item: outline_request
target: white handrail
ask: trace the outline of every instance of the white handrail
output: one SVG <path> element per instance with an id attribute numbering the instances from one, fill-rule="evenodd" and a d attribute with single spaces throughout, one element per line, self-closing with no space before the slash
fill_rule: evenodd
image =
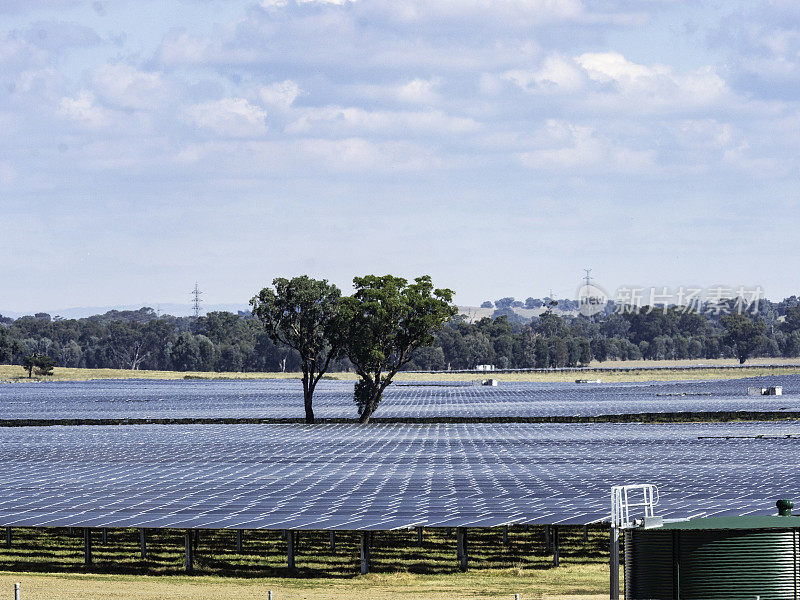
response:
<path id="1" fill-rule="evenodd" d="M 631 508 L 641 508 L 645 518 L 654 516 L 654 506 L 658 505 L 660 500 L 658 489 L 654 484 L 630 484 L 629 485 L 613 486 L 611 490 L 611 521 L 612 527 L 622 529 L 632 527 Z M 640 499 L 629 497 L 633 495 L 637 496 L 641 494 Z"/>

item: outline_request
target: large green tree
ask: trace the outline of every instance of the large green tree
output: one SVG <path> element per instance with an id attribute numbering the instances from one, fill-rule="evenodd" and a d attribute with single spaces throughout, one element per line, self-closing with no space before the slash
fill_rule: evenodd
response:
<path id="1" fill-rule="evenodd" d="M 459 311 L 452 305 L 453 291 L 448 289 L 434 289 L 430 276 L 417 277 L 411 285 L 406 279 L 390 275 L 354 277 L 355 294 L 342 300 L 342 312 L 345 324 L 346 352 L 360 378 L 355 387 L 354 397 L 359 409 L 359 422 L 367 424 L 379 403 L 384 391 L 398 371 L 412 359 L 415 350 L 434 343 L 434 333 Z"/>
<path id="2" fill-rule="evenodd" d="M 719 320 L 725 329 L 725 334 L 723 338 L 724 343 L 733 347 L 740 364 L 742 364 L 763 345 L 766 339 L 764 335 L 765 327 L 763 321 L 741 314 L 735 313 L 722 316 Z"/>
<path id="3" fill-rule="evenodd" d="M 306 423 L 314 423 L 313 402 L 314 390 L 334 359 L 340 354 L 343 344 L 340 314 L 341 304 L 341 292 L 335 285 L 303 275 L 291 279 L 277 278 L 272 281 L 274 288 L 265 288 L 249 302 L 253 307 L 253 314 L 262 321 L 268 334 L 275 342 L 284 344 L 296 350 L 300 356 Z"/>

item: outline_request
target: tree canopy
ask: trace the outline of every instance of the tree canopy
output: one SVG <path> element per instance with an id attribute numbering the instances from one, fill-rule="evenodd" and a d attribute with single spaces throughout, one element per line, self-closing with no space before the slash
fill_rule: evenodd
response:
<path id="1" fill-rule="evenodd" d="M 315 388 L 343 346 L 342 329 L 340 318 L 341 292 L 335 285 L 303 275 L 291 279 L 277 278 L 273 280 L 274 289 L 266 287 L 250 301 L 253 308 L 253 314 L 261 320 L 267 333 L 273 340 L 296 350 L 300 357 L 304 395 L 305 418 L 307 423 L 314 423 L 313 396 Z"/>
<path id="2" fill-rule="evenodd" d="M 725 329 L 724 342 L 733 347 L 741 365 L 757 350 L 765 343 L 766 339 L 764 335 L 765 327 L 763 321 L 756 321 L 744 314 L 729 314 L 721 317 L 720 321 Z"/>
<path id="3" fill-rule="evenodd" d="M 448 289 L 434 289 L 430 276 L 417 277 L 411 285 L 406 279 L 389 275 L 381 276 L 354 277 L 355 294 L 342 300 L 342 312 L 345 323 L 346 352 L 360 378 L 355 387 L 354 397 L 360 414 L 359 422 L 367 423 L 380 402 L 383 393 L 396 373 L 413 358 L 414 352 L 435 342 L 433 334 L 457 313 L 457 307 L 452 305 L 453 291 Z"/>

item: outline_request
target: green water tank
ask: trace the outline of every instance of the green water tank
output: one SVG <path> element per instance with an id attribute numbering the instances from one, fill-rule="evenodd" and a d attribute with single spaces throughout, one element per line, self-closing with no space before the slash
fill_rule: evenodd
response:
<path id="1" fill-rule="evenodd" d="M 733 517 L 703 518 L 670 523 L 651 529 L 629 529 L 625 531 L 625 600 L 753 600 L 758 596 L 762 600 L 800 600 L 800 516 L 778 516 L 774 517 Z"/>

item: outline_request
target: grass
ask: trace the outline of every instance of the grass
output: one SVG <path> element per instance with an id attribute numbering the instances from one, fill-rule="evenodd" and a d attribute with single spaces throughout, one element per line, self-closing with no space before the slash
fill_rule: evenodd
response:
<path id="1" fill-rule="evenodd" d="M 183 533 L 175 530 L 148 531 L 148 558 L 140 559 L 137 530 L 109 530 L 108 544 L 101 544 L 100 531 L 94 531 L 93 566 L 83 565 L 83 536 L 79 528 L 71 536 L 67 529 L 14 529 L 12 549 L 0 549 L 0 589 L 11 589 L 13 582 L 22 582 L 25 600 L 81 598 L 86 600 L 119 598 L 184 599 L 201 600 L 219 598 L 265 599 L 268 588 L 275 592 L 275 600 L 304 598 L 308 600 L 373 598 L 379 600 L 402 597 L 423 600 L 463 598 L 512 598 L 516 592 L 523 598 L 601 598 L 608 588 L 607 531 L 601 527 L 591 527 L 588 543 L 583 541 L 581 528 L 561 527 L 561 567 L 552 567 L 552 556 L 545 551 L 542 527 L 512 527 L 508 546 L 503 544 L 500 529 L 470 529 L 470 570 L 465 573 L 458 571 L 455 554 L 455 534 L 440 530 L 425 530 L 422 547 L 418 545 L 415 532 L 376 532 L 372 547 L 371 574 L 358 576 L 358 535 L 349 531 L 337 533 L 336 551 L 331 551 L 327 532 L 302 532 L 294 572 L 285 568 L 286 545 L 278 532 L 258 531 L 244 532 L 242 553 L 237 553 L 233 531 L 202 532 L 193 577 L 183 574 Z"/>
<path id="2" fill-rule="evenodd" d="M 800 361 L 796 359 L 753 359 L 746 364 L 751 367 L 744 370 L 737 369 L 697 368 L 686 370 L 686 366 L 735 366 L 739 362 L 731 359 L 712 359 L 699 361 L 609 361 L 602 363 L 593 362 L 591 366 L 600 370 L 587 370 L 580 372 L 534 372 L 477 374 L 473 373 L 424 373 L 402 372 L 395 377 L 395 381 L 472 381 L 487 377 L 509 382 L 571 382 L 578 378 L 599 378 L 605 382 L 623 382 L 728 379 L 783 374 L 800 374 Z M 133 378 L 163 380 L 204 379 L 256 380 L 271 379 L 300 379 L 300 373 L 183 372 L 110 369 L 88 369 L 55 367 L 53 377 L 35 377 L 29 380 L 22 366 L 0 365 L 0 381 L 69 381 L 99 379 L 129 379 Z M 356 374 L 337 372 L 325 376 L 330 379 L 353 381 L 357 379 Z M 623 371 L 609 370 L 615 368 L 627 369 Z"/>

